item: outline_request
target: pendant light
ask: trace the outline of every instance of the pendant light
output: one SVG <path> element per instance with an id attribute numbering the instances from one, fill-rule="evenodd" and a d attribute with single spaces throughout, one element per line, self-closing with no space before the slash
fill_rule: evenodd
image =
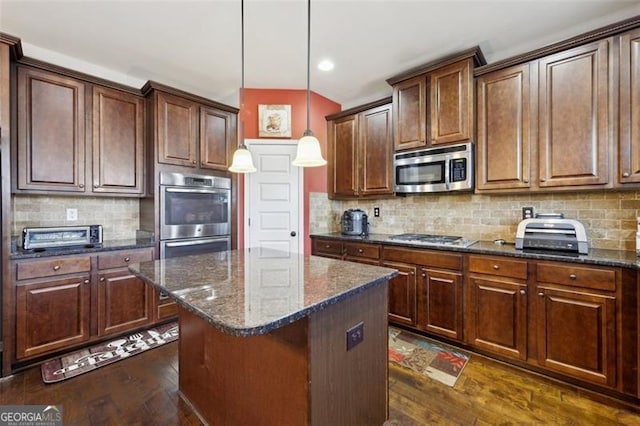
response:
<path id="1" fill-rule="evenodd" d="M 303 167 L 314 167 L 326 165 L 327 161 L 322 156 L 319 140 L 314 135 L 310 128 L 310 48 L 311 44 L 310 40 L 311 34 L 311 13 L 310 8 L 312 0 L 308 0 L 308 10 L 307 53 L 307 126 L 302 138 L 298 141 L 296 158 L 292 162 L 293 165 Z"/>
<path id="2" fill-rule="evenodd" d="M 234 153 L 232 163 L 228 170 L 234 173 L 251 173 L 257 171 L 253 164 L 252 157 L 250 152 L 244 143 L 244 119 L 242 119 L 244 107 L 244 0 L 241 0 L 241 78 L 240 101 L 240 122 L 238 126 L 238 138 L 239 144 L 237 149 Z"/>

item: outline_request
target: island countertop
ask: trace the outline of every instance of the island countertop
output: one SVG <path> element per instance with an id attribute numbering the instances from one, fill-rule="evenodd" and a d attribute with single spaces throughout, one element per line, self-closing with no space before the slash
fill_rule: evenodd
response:
<path id="1" fill-rule="evenodd" d="M 236 336 L 252 336 L 266 334 L 273 330 L 293 322 L 369 288 L 383 283 L 399 273 L 394 269 L 267 249 L 259 248 L 218 252 L 165 259 L 131 265 L 129 270 L 158 289 L 166 291 L 179 305 L 202 318 L 221 331 Z"/>

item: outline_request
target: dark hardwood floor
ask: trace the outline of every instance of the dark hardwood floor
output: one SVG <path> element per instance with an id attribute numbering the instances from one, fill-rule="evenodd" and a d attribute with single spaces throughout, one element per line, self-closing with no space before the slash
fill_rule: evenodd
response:
<path id="1" fill-rule="evenodd" d="M 456 386 L 451 388 L 401 367 L 391 365 L 389 371 L 390 425 L 432 425 L 436 424 L 465 425 L 549 424 L 558 425 L 640 425 L 640 414 L 614 401 L 600 402 L 575 389 L 473 354 Z M 39 368 L 32 368 L 0 381 L 0 404 L 34 404 L 63 405 L 64 425 L 200 425 L 199 420 L 178 396 L 178 364 L 177 341 L 66 381 L 47 385 L 42 382 Z"/>

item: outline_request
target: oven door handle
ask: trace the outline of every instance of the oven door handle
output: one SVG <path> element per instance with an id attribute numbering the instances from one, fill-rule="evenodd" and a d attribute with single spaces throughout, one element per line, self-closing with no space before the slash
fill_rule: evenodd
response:
<path id="1" fill-rule="evenodd" d="M 166 192 L 181 193 L 196 193 L 219 194 L 223 194 L 227 192 L 229 191 L 225 189 L 211 190 L 204 189 L 188 188 L 190 189 L 180 188 L 168 187 L 164 189 Z"/>
<path id="2" fill-rule="evenodd" d="M 224 242 L 229 240 L 225 238 L 219 238 L 217 239 L 208 239 L 193 241 L 171 242 L 166 242 L 165 245 L 167 247 L 182 247 L 186 246 L 206 244 L 218 242 Z"/>

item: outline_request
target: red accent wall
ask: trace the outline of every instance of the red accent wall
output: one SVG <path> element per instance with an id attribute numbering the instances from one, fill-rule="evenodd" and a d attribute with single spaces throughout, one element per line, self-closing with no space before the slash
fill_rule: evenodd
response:
<path id="1" fill-rule="evenodd" d="M 292 139 L 300 139 L 306 129 L 306 90 L 274 89 L 245 89 L 244 105 L 241 105 L 240 118 L 245 120 L 245 138 L 252 139 L 258 139 L 258 104 L 278 104 L 291 105 Z M 325 116 L 341 111 L 341 105 L 311 91 L 310 123 L 311 129 L 319 140 L 324 158 L 327 159 L 327 132 Z M 327 192 L 327 166 L 320 167 L 304 168 L 304 221 L 305 233 L 304 250 L 305 254 L 311 254 L 311 241 L 309 237 L 309 192 Z M 240 217 L 244 218 L 244 180 L 241 174 L 238 181 L 238 210 Z M 244 221 L 240 220 L 238 224 L 238 248 L 244 248 Z"/>

